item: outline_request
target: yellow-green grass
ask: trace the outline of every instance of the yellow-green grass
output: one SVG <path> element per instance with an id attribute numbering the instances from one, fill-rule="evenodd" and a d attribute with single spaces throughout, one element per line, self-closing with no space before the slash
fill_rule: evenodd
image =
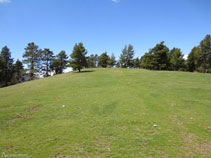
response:
<path id="1" fill-rule="evenodd" d="M 28 82 L 0 89 L 0 154 L 17 154 L 26 154 L 18 156 L 43 158 L 52 157 L 122 157 L 128 158 L 133 157 L 211 157 L 211 75 L 207 74 L 180 72 L 158 71 L 151 71 L 135 69 L 93 69 L 85 72 L 64 74 Z M 158 127 L 152 127 L 155 123 Z M 66 105 L 65 109 L 62 105 Z"/>

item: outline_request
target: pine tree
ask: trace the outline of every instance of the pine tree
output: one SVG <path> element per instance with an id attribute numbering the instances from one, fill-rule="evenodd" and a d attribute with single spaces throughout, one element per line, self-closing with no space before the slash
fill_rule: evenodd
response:
<path id="1" fill-rule="evenodd" d="M 153 66 L 155 70 L 165 70 L 167 69 L 168 61 L 168 50 L 169 52 L 168 46 L 167 48 L 164 44 L 164 41 L 162 41 L 162 42 L 158 44 L 152 49 L 151 50 L 150 52 L 153 54 Z"/>
<path id="2" fill-rule="evenodd" d="M 150 52 L 146 53 L 145 54 L 145 55 L 141 57 L 141 59 L 140 64 L 142 68 L 153 70 L 154 68 L 154 58 L 153 60 L 154 55 Z"/>
<path id="3" fill-rule="evenodd" d="M 34 42 L 30 43 L 29 43 L 27 47 L 25 49 L 25 53 L 23 54 L 23 58 L 25 58 L 25 60 L 23 62 L 28 65 L 29 71 L 30 69 L 30 78 L 33 79 L 34 75 L 35 72 L 39 71 L 40 65 L 40 60 L 41 62 L 40 55 L 40 51 L 38 50 L 38 46 L 34 44 Z"/>
<path id="4" fill-rule="evenodd" d="M 187 67 L 188 71 L 192 72 L 197 70 L 199 66 L 199 60 L 200 52 L 200 48 L 198 47 L 194 47 L 191 51 L 189 55 L 188 56 L 187 62 L 185 63 L 187 63 Z"/>
<path id="5" fill-rule="evenodd" d="M 185 60 L 183 58 L 184 54 L 183 56 L 182 53 L 180 49 L 178 48 L 174 48 L 169 52 L 168 56 L 169 60 L 169 64 L 168 69 L 171 70 L 177 71 L 185 67 Z"/>
<path id="6" fill-rule="evenodd" d="M 0 55 L 1 57 L 1 68 L 2 66 L 1 75 L 1 79 L 2 77 L 1 81 L 3 86 L 7 86 L 11 84 L 11 82 L 10 84 L 12 78 L 13 72 L 13 59 L 11 57 L 11 53 L 8 47 L 6 46 L 4 47 L 3 47 Z"/>
<path id="7" fill-rule="evenodd" d="M 65 51 L 63 50 L 57 55 L 56 56 L 54 60 L 53 58 L 53 62 L 51 66 L 51 69 L 55 71 L 57 73 L 55 74 L 60 74 L 64 72 L 62 71 L 66 68 L 68 61 L 67 62 L 68 57 Z"/>
<path id="8" fill-rule="evenodd" d="M 122 68 L 132 67 L 133 65 L 134 50 L 132 45 L 128 45 L 130 46 L 125 46 L 123 50 L 122 49 L 122 54 L 120 56 L 120 63 Z"/>
<path id="9" fill-rule="evenodd" d="M 138 57 L 133 61 L 133 67 L 136 68 L 140 68 L 140 61 Z"/>
<path id="10" fill-rule="evenodd" d="M 88 58 L 87 61 L 88 67 L 91 68 L 95 68 L 97 66 L 98 56 L 97 54 L 93 55 L 95 54 L 91 54 Z"/>
<path id="11" fill-rule="evenodd" d="M 85 67 L 86 65 L 87 67 L 87 61 L 85 56 L 87 53 L 87 51 L 83 45 L 83 43 L 78 43 L 80 44 L 75 44 L 75 46 L 74 46 L 72 54 L 70 55 L 71 57 L 71 61 L 70 63 L 74 70 L 79 70 L 77 71 L 81 72 L 81 69 Z"/>
<path id="12" fill-rule="evenodd" d="M 3 76 L 4 72 L 3 74 L 4 70 L 4 65 L 5 65 L 4 61 L 0 55 L 0 87 L 4 86 L 3 85 L 4 80 Z"/>
<path id="13" fill-rule="evenodd" d="M 19 60 L 18 59 L 14 65 L 15 80 L 15 83 L 19 83 L 22 82 L 22 76 L 23 72 L 24 68 L 23 70 L 23 65 L 21 61 Z"/>
<path id="14" fill-rule="evenodd" d="M 206 73 L 207 72 L 209 67 L 211 64 L 211 37 L 210 35 L 206 35 L 206 36 L 200 43 L 200 53 L 199 60 L 200 64 L 202 67 L 204 73 Z"/>
<path id="15" fill-rule="evenodd" d="M 114 54 L 112 52 L 112 54 L 108 61 L 108 65 L 112 67 L 116 64 L 116 62 Z"/>
<path id="16" fill-rule="evenodd" d="M 42 70 L 45 71 L 45 76 L 49 76 L 49 73 L 51 69 L 51 66 L 53 62 L 54 56 L 52 51 L 49 51 L 51 50 L 46 48 L 42 51 L 41 52 L 41 57 L 42 63 L 43 65 Z"/>
<path id="17" fill-rule="evenodd" d="M 169 64 L 168 63 L 168 56 L 169 48 L 164 45 L 164 41 L 162 41 L 162 42 L 158 44 L 147 53 L 141 58 L 141 66 L 144 68 L 155 70 L 165 70 L 167 69 Z"/>
<path id="18" fill-rule="evenodd" d="M 107 56 L 107 52 L 102 53 L 99 57 L 99 59 L 98 66 L 101 67 L 106 68 L 108 65 L 108 63 L 110 59 L 108 55 Z"/>

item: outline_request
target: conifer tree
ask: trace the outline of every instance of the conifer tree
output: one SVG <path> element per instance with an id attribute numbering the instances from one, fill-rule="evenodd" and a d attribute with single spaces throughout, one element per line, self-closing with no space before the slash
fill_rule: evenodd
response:
<path id="1" fill-rule="evenodd" d="M 22 62 L 19 60 L 18 59 L 14 65 L 15 80 L 15 83 L 19 83 L 22 82 L 22 78 L 23 70 L 24 70 Z"/>
<path id="2" fill-rule="evenodd" d="M 81 72 L 81 69 L 85 67 L 86 65 L 87 67 L 87 62 L 86 57 L 87 51 L 83 45 L 83 43 L 78 43 L 80 44 L 75 44 L 75 46 L 74 46 L 72 54 L 70 55 L 71 59 L 70 63 L 74 70 L 79 70 L 77 71 Z"/>
<path id="3" fill-rule="evenodd" d="M 198 47 L 194 47 L 191 51 L 189 55 L 188 54 L 188 58 L 186 62 L 187 64 L 187 70 L 191 72 L 196 71 L 198 69 L 199 65 L 200 48 Z"/>
<path id="4" fill-rule="evenodd" d="M 168 69 L 171 70 L 178 71 L 180 69 L 184 68 L 185 64 L 185 60 L 183 59 L 183 55 L 184 56 L 179 48 L 173 48 L 169 53 L 168 55 L 169 61 Z"/>
<path id="5" fill-rule="evenodd" d="M 200 53 L 199 60 L 200 64 L 202 67 L 204 73 L 206 73 L 207 72 L 209 67 L 211 64 L 211 35 L 206 35 L 206 36 L 200 43 Z"/>
<path id="6" fill-rule="evenodd" d="M 109 64 L 112 68 L 116 63 L 116 60 L 114 54 L 112 52 L 112 54 L 108 61 L 108 66 Z"/>
<path id="7" fill-rule="evenodd" d="M 0 63 L 1 67 L 1 83 L 2 81 L 1 85 L 6 86 L 10 85 L 12 83 L 10 83 L 12 78 L 13 72 L 13 59 L 11 57 L 11 53 L 8 47 L 6 46 L 4 47 L 3 47 L 0 55 L 1 57 L 1 65 Z"/>
<path id="8" fill-rule="evenodd" d="M 122 68 L 132 67 L 133 65 L 134 50 L 132 45 L 127 46 L 127 44 L 122 51 L 122 54 L 120 56 L 120 63 Z"/>
<path id="9" fill-rule="evenodd" d="M 23 62 L 28 65 L 28 66 L 30 73 L 30 78 L 33 79 L 34 75 L 35 72 L 39 71 L 40 65 L 40 51 L 38 50 L 38 46 L 34 44 L 34 42 L 30 43 L 29 43 L 27 47 L 25 49 L 25 53 L 23 55 L 24 60 Z"/>
<path id="10" fill-rule="evenodd" d="M 99 59 L 98 66 L 101 67 L 106 68 L 108 65 L 108 63 L 110 59 L 108 55 L 107 56 L 107 52 L 102 53 L 99 57 Z"/>
<path id="11" fill-rule="evenodd" d="M 49 51 L 51 50 L 46 48 L 42 51 L 41 52 L 41 58 L 43 66 L 42 69 L 45 73 L 45 76 L 49 76 L 49 73 L 51 69 L 51 66 L 53 62 L 54 56 L 52 51 Z"/>

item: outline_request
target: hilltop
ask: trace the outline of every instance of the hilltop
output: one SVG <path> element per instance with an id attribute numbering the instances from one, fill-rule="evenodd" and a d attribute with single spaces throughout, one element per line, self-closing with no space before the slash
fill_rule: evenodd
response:
<path id="1" fill-rule="evenodd" d="M 211 74 L 205 74 L 184 72 L 162 71 L 152 71 L 137 69 L 87 69 L 80 73 L 69 73 L 23 83 L 0 89 L 0 153 L 11 154 L 24 154 L 30 157 L 140 157 L 209 157 L 211 154 L 211 96 Z"/>

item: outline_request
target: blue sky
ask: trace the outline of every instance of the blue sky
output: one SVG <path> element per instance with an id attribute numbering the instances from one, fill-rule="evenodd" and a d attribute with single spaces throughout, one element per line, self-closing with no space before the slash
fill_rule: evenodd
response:
<path id="1" fill-rule="evenodd" d="M 68 55 L 72 52 L 74 44 L 78 42 L 83 42 L 89 54 L 95 53 L 100 54 L 106 51 L 110 54 L 113 52 L 118 58 L 124 45 L 128 44 L 132 44 L 135 50 L 136 56 L 141 56 L 156 44 L 164 40 L 166 45 L 170 48 L 176 47 L 180 48 L 184 54 L 188 54 L 193 47 L 197 45 L 206 35 L 211 33 L 211 0 L 0 0 L 0 48 L 6 45 L 9 47 L 12 53 L 12 57 L 22 59 L 22 55 L 27 44 L 33 41 L 41 48 L 50 48 L 55 54 L 64 49 Z"/>

